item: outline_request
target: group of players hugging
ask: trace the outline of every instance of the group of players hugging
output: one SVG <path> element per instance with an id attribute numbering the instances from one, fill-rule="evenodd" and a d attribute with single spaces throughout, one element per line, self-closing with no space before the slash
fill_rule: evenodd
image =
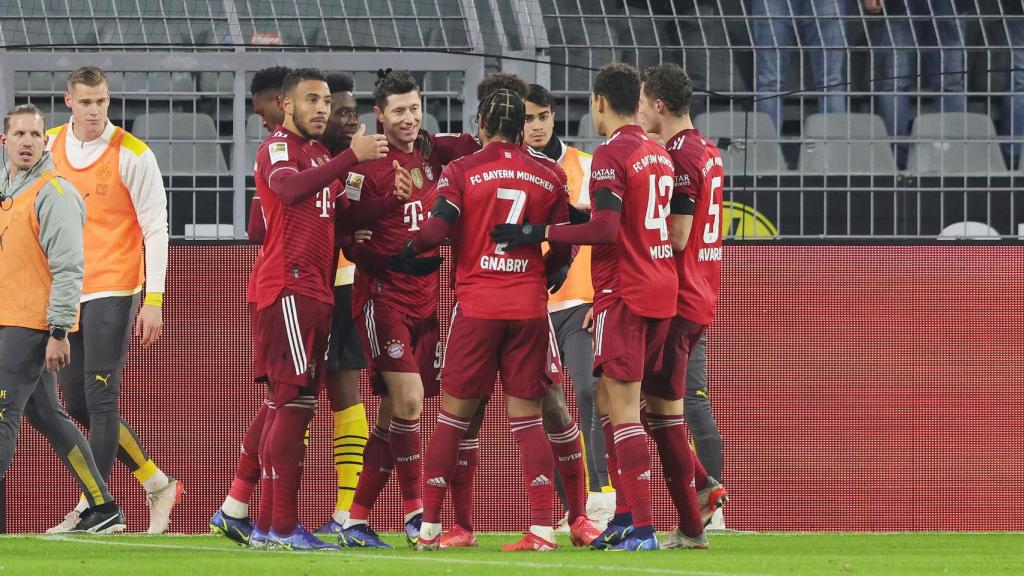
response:
<path id="1" fill-rule="evenodd" d="M 379 133 L 372 136 L 360 123 L 350 75 L 325 75 L 315 69 L 266 68 L 252 81 L 253 104 L 271 133 L 257 150 L 250 237 L 263 244 L 247 288 L 254 339 L 254 376 L 265 384 L 266 398 L 245 433 L 236 474 L 223 505 L 210 520 L 212 530 L 248 547 L 298 550 L 388 546 L 368 524 L 369 513 L 392 473 L 398 477 L 408 543 L 420 550 L 477 545 L 471 516 L 482 418 L 499 376 L 529 502 L 530 527 L 506 551 L 557 549 L 554 516 L 556 482 L 573 545 L 604 549 L 708 548 L 705 526 L 727 499 L 727 490 L 704 469 L 689 443 L 684 422 L 687 365 L 714 314 L 718 297 L 721 256 L 723 167 L 719 149 L 692 126 L 689 108 L 694 85 L 682 69 L 670 63 L 641 72 L 616 62 L 595 74 L 590 111 L 597 132 L 606 139 L 590 157 L 552 137 L 554 99 L 548 91 L 511 74 L 491 74 L 478 87 L 476 134 L 430 134 L 423 130 L 421 89 L 408 71 L 381 71 L 373 93 Z M 297 502 L 307 431 L 323 386 L 335 417 L 334 455 L 339 474 L 338 509 L 319 532 L 337 534 L 337 545 L 323 540 L 297 523 Z M 657 447 L 679 527 L 658 538 L 652 520 L 650 435 Z M 440 245 L 450 239 L 456 299 L 444 348 L 439 336 Z M 359 395 L 359 373 L 365 368 L 381 405 L 371 431 Z M 441 396 L 436 425 L 423 455 L 419 421 L 425 397 Z M 606 473 L 615 495 L 590 490 L 591 499 L 614 498 L 614 511 L 596 521 L 586 494 Z M 562 361 L 570 366 L 585 438 L 566 407 Z M 440 512 L 450 489 L 456 523 L 444 532 Z M 251 521 L 248 507 L 259 485 L 258 515 Z M 587 462 L 607 458 L 607 472 Z"/>

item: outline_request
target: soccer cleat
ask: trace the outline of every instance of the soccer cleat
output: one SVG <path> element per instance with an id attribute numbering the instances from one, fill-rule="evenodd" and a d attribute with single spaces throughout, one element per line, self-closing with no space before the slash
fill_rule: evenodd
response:
<path id="1" fill-rule="evenodd" d="M 297 525 L 295 529 L 288 535 L 279 535 L 272 528 L 268 536 L 268 543 L 276 548 L 281 550 L 300 551 L 341 550 L 341 546 L 325 542 L 312 533 L 307 530 L 301 525 Z"/>
<path id="2" fill-rule="evenodd" d="M 724 506 L 729 500 L 728 491 L 722 484 L 712 477 L 708 476 L 708 485 L 702 490 L 697 493 L 697 502 L 700 507 L 701 519 L 705 527 L 709 524 L 716 510 Z"/>
<path id="3" fill-rule="evenodd" d="M 632 536 L 633 532 L 633 526 L 625 526 L 609 523 L 605 530 L 595 539 L 589 543 L 590 547 L 595 549 L 602 550 L 615 545 Z"/>
<path id="4" fill-rule="evenodd" d="M 607 548 L 610 551 L 650 551 L 659 549 L 659 543 L 657 537 L 653 534 L 645 538 L 639 537 L 633 533 L 616 544 Z"/>
<path id="5" fill-rule="evenodd" d="M 216 535 L 224 536 L 242 546 L 248 546 L 253 529 L 251 521 L 247 518 L 235 518 L 228 515 L 219 509 L 211 518 L 209 524 L 211 532 Z"/>
<path id="6" fill-rule="evenodd" d="M 415 546 L 419 539 L 422 520 L 422 513 L 417 513 L 405 523 L 404 528 L 407 541 L 411 546 Z"/>
<path id="7" fill-rule="evenodd" d="M 66 533 L 72 531 L 79 521 L 81 513 L 76 509 L 72 509 L 60 523 L 46 530 L 46 533 L 50 534 L 61 533 Z"/>
<path id="8" fill-rule="evenodd" d="M 562 534 L 570 534 L 570 524 L 569 513 L 565 512 L 563 516 L 560 520 L 555 527 L 555 532 Z"/>
<path id="9" fill-rule="evenodd" d="M 268 539 L 270 534 L 260 531 L 254 524 L 248 544 L 249 548 L 254 549 L 266 549 L 270 548 Z"/>
<path id="10" fill-rule="evenodd" d="M 478 543 L 474 532 L 466 529 L 456 523 L 455 525 L 439 537 L 439 548 L 477 547 Z"/>
<path id="11" fill-rule="evenodd" d="M 587 515 L 591 522 L 595 526 L 606 526 L 614 515 L 615 507 L 615 498 L 616 496 L 614 492 L 589 492 L 586 507 Z"/>
<path id="12" fill-rule="evenodd" d="M 587 546 L 591 542 L 603 535 L 601 531 L 594 527 L 586 516 L 579 516 L 572 524 L 570 528 L 570 539 L 575 547 Z"/>
<path id="13" fill-rule="evenodd" d="M 361 523 L 342 530 L 338 535 L 338 544 L 344 547 L 357 548 L 376 548 L 389 549 L 393 547 L 382 541 L 375 531 L 366 524 Z"/>
<path id="14" fill-rule="evenodd" d="M 660 544 L 661 548 L 670 549 L 706 549 L 709 547 L 707 537 L 703 531 L 698 537 L 687 537 L 678 527 L 664 536 L 663 540 Z"/>
<path id="15" fill-rule="evenodd" d="M 524 533 L 524 537 L 518 541 L 501 546 L 501 550 L 507 552 L 532 551 L 550 551 L 558 548 L 557 542 L 546 540 L 529 531 Z"/>
<path id="16" fill-rule="evenodd" d="M 318 534 L 336 534 L 340 533 L 343 529 L 343 524 L 339 523 L 332 516 L 328 521 L 321 526 L 316 532 Z"/>
<path id="17" fill-rule="evenodd" d="M 90 508 L 81 513 L 78 523 L 70 532 L 77 533 L 110 534 L 123 531 L 126 526 L 125 518 L 119 507 L 110 512 L 102 512 L 98 511 L 94 508 Z"/>
<path id="18" fill-rule="evenodd" d="M 712 517 L 710 522 L 707 526 L 707 530 L 713 532 L 723 532 L 728 530 L 725 523 L 723 509 L 719 508 Z"/>
<path id="19" fill-rule="evenodd" d="M 147 495 L 147 505 L 150 510 L 150 523 L 147 533 L 152 534 L 161 534 L 167 531 L 171 512 L 174 506 L 179 503 L 185 487 L 177 480 L 169 478 L 168 485 L 161 489 Z"/>
<path id="20" fill-rule="evenodd" d="M 419 537 L 416 544 L 414 545 L 414 549 L 418 551 L 435 551 L 441 549 L 441 541 L 444 535 L 439 535 L 431 539 L 428 539 L 424 537 Z"/>

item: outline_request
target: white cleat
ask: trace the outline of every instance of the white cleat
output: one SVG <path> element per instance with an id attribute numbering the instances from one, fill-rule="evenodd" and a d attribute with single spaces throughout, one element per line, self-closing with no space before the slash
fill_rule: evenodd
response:
<path id="1" fill-rule="evenodd" d="M 722 508 L 718 508 L 712 516 L 711 520 L 707 528 L 708 531 L 715 532 L 722 532 L 727 531 L 726 525 L 724 521 L 724 514 Z"/>
<path id="2" fill-rule="evenodd" d="M 709 546 L 706 535 L 703 531 L 699 536 L 691 538 L 682 533 L 679 528 L 666 534 L 663 538 L 659 538 L 660 547 L 664 549 L 707 549 Z"/>
<path id="3" fill-rule="evenodd" d="M 570 522 L 568 516 L 568 512 L 566 512 L 563 517 L 555 528 L 555 533 L 570 534 Z"/>
<path id="4" fill-rule="evenodd" d="M 180 500 L 184 490 L 183 485 L 171 477 L 167 486 L 152 493 L 147 494 L 147 505 L 150 510 L 150 523 L 147 534 L 161 534 L 168 531 L 170 515 L 173 508 Z"/>
<path id="5" fill-rule="evenodd" d="M 599 527 L 605 527 L 614 515 L 616 494 L 613 492 L 589 492 L 588 494 L 586 510 L 588 518 L 593 525 Z"/>
<path id="6" fill-rule="evenodd" d="M 76 527 L 80 519 L 80 512 L 76 509 L 74 509 L 67 514 L 62 522 L 46 530 L 46 534 L 56 534 L 67 533 Z"/>

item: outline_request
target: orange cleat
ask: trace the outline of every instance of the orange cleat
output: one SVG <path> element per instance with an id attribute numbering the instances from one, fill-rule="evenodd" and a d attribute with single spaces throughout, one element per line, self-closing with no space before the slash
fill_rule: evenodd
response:
<path id="1" fill-rule="evenodd" d="M 439 537 L 439 542 L 440 548 L 478 547 L 478 543 L 473 531 L 468 530 L 457 524 L 455 525 Z"/>
<path id="2" fill-rule="evenodd" d="M 709 476 L 707 487 L 697 493 L 697 499 L 701 514 L 701 519 L 705 527 L 709 524 L 716 510 L 724 506 L 729 500 L 729 494 L 727 489 L 715 479 Z"/>
<path id="3" fill-rule="evenodd" d="M 524 533 L 524 537 L 518 541 L 510 544 L 503 545 L 501 549 L 506 552 L 533 551 L 549 551 L 558 548 L 557 542 L 552 541 L 548 541 L 528 531 Z"/>
<path id="4" fill-rule="evenodd" d="M 570 528 L 570 537 L 573 545 L 578 547 L 587 546 L 602 535 L 602 531 L 595 528 L 586 516 L 579 516 L 572 524 Z"/>

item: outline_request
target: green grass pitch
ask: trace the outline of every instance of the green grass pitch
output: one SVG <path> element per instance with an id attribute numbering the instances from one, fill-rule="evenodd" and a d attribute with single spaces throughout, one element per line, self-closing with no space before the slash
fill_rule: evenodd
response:
<path id="1" fill-rule="evenodd" d="M 390 551 L 353 550 L 315 553 L 253 551 L 242 549 L 222 538 L 211 536 L 157 536 L 135 535 L 99 536 L 53 536 L 25 535 L 0 537 L 0 575 L 83 576 L 91 574 L 144 576 L 195 574 L 257 576 L 267 574 L 310 575 L 316 574 L 447 575 L 463 574 L 502 575 L 617 575 L 621 574 L 726 576 L 832 574 L 845 575 L 924 574 L 1024 575 L 1024 533 L 728 533 L 711 535 L 709 551 L 672 550 L 644 553 L 611 553 L 572 548 L 567 538 L 560 538 L 561 549 L 546 553 L 502 553 L 499 546 L 518 537 L 510 534 L 479 535 L 480 548 L 417 553 L 405 546 L 399 535 L 388 535 L 387 540 L 398 548 Z"/>

